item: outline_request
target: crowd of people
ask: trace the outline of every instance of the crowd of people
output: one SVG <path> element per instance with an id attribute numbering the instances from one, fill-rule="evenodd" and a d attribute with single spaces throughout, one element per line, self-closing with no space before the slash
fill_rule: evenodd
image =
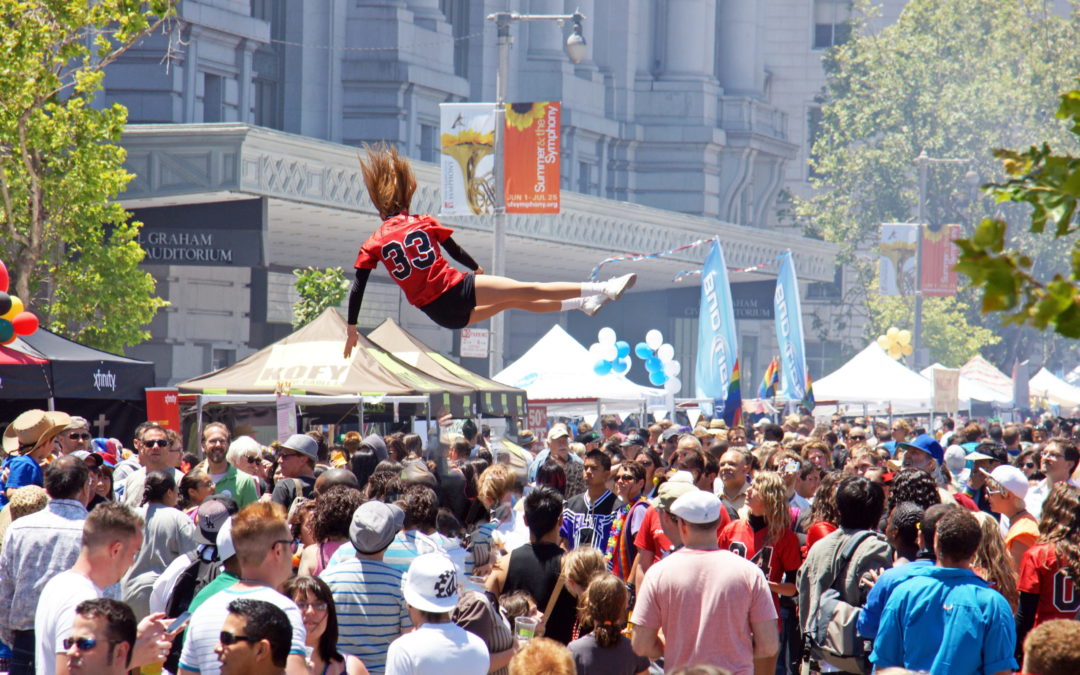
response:
<path id="1" fill-rule="evenodd" d="M 607 415 L 591 425 L 554 422 L 542 435 L 525 430 L 515 439 L 530 453 L 528 465 L 492 446 L 483 429 L 466 419 L 460 434 L 430 448 L 418 434 L 348 434 L 332 440 L 314 431 L 265 446 L 242 430 L 214 421 L 198 430 L 198 453 L 174 431 L 148 421 L 138 427 L 130 444 L 91 436 L 85 418 L 30 409 L 5 428 L 0 486 L 0 672 L 37 673 L 305 674 L 412 673 L 778 675 L 811 672 L 973 674 L 1080 674 L 1080 483 L 1080 426 L 1056 417 L 1011 425 L 946 420 L 931 430 L 909 420 L 833 419 L 823 423 L 805 415 L 729 428 L 720 420 L 703 420 L 692 428 L 665 421 L 642 427 Z"/>

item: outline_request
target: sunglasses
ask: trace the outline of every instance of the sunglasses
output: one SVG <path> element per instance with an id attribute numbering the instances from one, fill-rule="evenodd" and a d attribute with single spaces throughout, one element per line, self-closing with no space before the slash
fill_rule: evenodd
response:
<path id="1" fill-rule="evenodd" d="M 99 641 L 93 638 L 65 638 L 62 642 L 63 649 L 68 650 L 74 645 L 81 651 L 86 652 L 91 651 L 96 648 Z M 105 641 L 110 645 L 120 644 L 120 641 L 110 640 Z"/>
<path id="2" fill-rule="evenodd" d="M 271 544 L 271 549 L 276 546 L 280 544 L 284 544 L 289 547 L 292 552 L 295 552 L 297 547 L 297 541 L 290 539 L 282 539 L 280 540 L 276 540 Z"/>
<path id="3" fill-rule="evenodd" d="M 1032 469 L 1037 468 L 1037 465 L 1033 462 L 1024 462 L 1022 466 L 1023 468 L 1027 468 Z"/>
<path id="4" fill-rule="evenodd" d="M 148 448 L 157 447 L 163 448 L 167 447 L 171 444 L 168 440 L 163 439 L 161 440 L 151 440 L 142 442 L 144 446 Z"/>
<path id="5" fill-rule="evenodd" d="M 857 435 L 853 435 L 849 438 L 854 441 L 862 440 L 866 440 L 866 436 Z"/>
<path id="6" fill-rule="evenodd" d="M 263 638 L 256 638 L 251 636 L 237 635 L 227 631 L 221 631 L 219 634 L 219 642 L 223 645 L 230 646 L 242 641 L 253 644 L 259 642 Z"/>
<path id="7" fill-rule="evenodd" d="M 92 437 L 87 433 L 71 433 L 73 434 L 68 434 L 68 438 L 72 440 L 88 440 Z"/>
<path id="8" fill-rule="evenodd" d="M 317 612 L 325 612 L 328 608 L 328 603 L 324 602 L 313 602 L 311 603 L 297 603 L 297 607 L 302 611 L 305 611 L 311 609 Z"/>
<path id="9" fill-rule="evenodd" d="M 618 482 L 631 482 L 636 480 L 633 475 L 629 474 L 621 474 L 614 479 Z"/>
<path id="10" fill-rule="evenodd" d="M 260 458 L 256 456 L 245 456 L 244 459 L 249 463 L 253 464 L 258 462 Z"/>

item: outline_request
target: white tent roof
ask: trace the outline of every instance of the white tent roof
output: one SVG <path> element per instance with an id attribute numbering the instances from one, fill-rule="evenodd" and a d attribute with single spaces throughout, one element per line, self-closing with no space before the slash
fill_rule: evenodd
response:
<path id="1" fill-rule="evenodd" d="M 1080 388 L 1071 385 L 1054 375 L 1044 367 L 1029 381 L 1030 395 L 1048 399 L 1050 403 L 1070 408 L 1080 405 Z"/>
<path id="2" fill-rule="evenodd" d="M 982 357 L 977 355 L 960 368 L 962 377 L 975 381 L 1008 397 L 1011 403 L 1013 391 L 1013 383 L 1011 378 Z"/>
<path id="3" fill-rule="evenodd" d="M 866 406 L 868 412 L 881 412 L 891 407 L 894 414 L 903 414 L 929 411 L 932 397 L 932 384 L 920 374 L 910 370 L 887 355 L 875 342 L 871 342 L 866 348 L 837 370 L 813 384 L 815 399 L 821 401 L 837 401 L 840 407 Z"/>
<path id="4" fill-rule="evenodd" d="M 971 400 L 1012 404 L 1012 394 L 1005 394 L 989 387 L 975 380 L 968 378 L 961 373 L 959 380 L 959 395 L 961 408 L 967 408 Z M 937 368 L 946 368 L 939 363 L 935 363 L 919 372 L 933 384 L 933 370 Z"/>
<path id="5" fill-rule="evenodd" d="M 595 358 L 560 326 L 555 325 L 520 358 L 493 377 L 496 381 L 526 390 L 530 403 L 548 402 L 548 413 L 595 412 L 597 400 L 605 404 L 608 412 L 639 410 L 643 401 L 651 408 L 666 408 L 666 396 L 663 390 L 637 385 L 621 374 L 596 375 L 593 370 Z"/>

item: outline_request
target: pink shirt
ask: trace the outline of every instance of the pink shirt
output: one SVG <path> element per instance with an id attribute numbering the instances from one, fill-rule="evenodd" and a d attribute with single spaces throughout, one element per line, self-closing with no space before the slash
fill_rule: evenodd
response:
<path id="1" fill-rule="evenodd" d="M 683 548 L 673 553 L 649 568 L 639 593 L 631 620 L 634 625 L 663 629 L 665 669 L 671 669 L 696 664 L 709 664 L 727 669 L 734 675 L 752 675 L 754 666 L 751 623 L 777 620 L 777 615 L 765 576 L 756 565 L 728 551 L 720 550 L 707 551 Z"/>

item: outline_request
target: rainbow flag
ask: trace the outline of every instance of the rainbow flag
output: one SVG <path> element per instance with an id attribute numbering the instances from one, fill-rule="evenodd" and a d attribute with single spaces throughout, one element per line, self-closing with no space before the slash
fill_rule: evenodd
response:
<path id="1" fill-rule="evenodd" d="M 779 386 L 780 374 L 780 366 L 778 357 L 774 357 L 771 361 L 765 372 L 763 379 L 758 391 L 758 398 L 764 399 L 774 397 Z"/>
<path id="2" fill-rule="evenodd" d="M 802 400 L 802 405 L 809 411 L 813 411 L 816 404 L 812 388 L 812 379 L 808 371 L 807 373 L 806 380 L 806 390 L 804 398 Z"/>
<path id="3" fill-rule="evenodd" d="M 724 406 L 723 418 L 729 428 L 741 425 L 742 405 L 739 362 L 736 358 L 731 378 L 729 382 L 727 396 Z"/>

